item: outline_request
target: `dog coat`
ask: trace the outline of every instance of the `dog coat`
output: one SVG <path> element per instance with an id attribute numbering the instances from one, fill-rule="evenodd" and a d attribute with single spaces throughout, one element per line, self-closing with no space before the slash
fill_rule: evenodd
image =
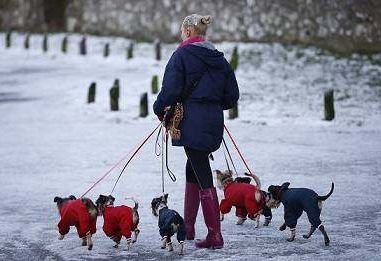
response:
<path id="1" fill-rule="evenodd" d="M 220 210 L 222 214 L 229 213 L 233 205 L 236 207 L 236 216 L 244 218 L 248 215 L 251 217 L 255 217 L 263 209 L 265 201 L 263 196 L 259 189 L 255 186 L 250 184 L 244 183 L 239 183 L 233 182 L 224 187 L 224 192 L 225 198 L 221 201 L 220 206 Z M 256 198 L 256 194 L 258 195 L 259 192 L 260 198 L 258 203 Z"/>
<path id="2" fill-rule="evenodd" d="M 134 226 L 133 219 L 133 211 L 130 207 L 122 205 L 123 206 L 107 206 L 104 211 L 103 214 L 104 221 L 103 228 L 104 233 L 109 237 L 114 237 L 116 242 L 119 242 L 123 236 L 127 238 L 131 238 L 131 231 L 134 231 L 137 227 L 139 220 L 137 222 Z"/>
<path id="3" fill-rule="evenodd" d="M 90 231 L 92 235 L 96 233 L 96 218 L 92 219 L 85 205 L 80 199 L 75 200 L 70 200 L 59 209 L 60 214 L 61 218 L 60 222 L 58 223 L 59 233 L 62 235 L 66 235 L 69 231 L 71 226 L 76 226 L 78 234 L 80 238 L 85 237 L 87 232 Z"/>
<path id="4" fill-rule="evenodd" d="M 159 232 L 162 237 L 166 236 L 169 238 L 171 237 L 177 232 L 177 238 L 178 242 L 185 241 L 186 235 L 186 233 L 184 221 L 182 217 L 175 211 L 167 208 L 167 207 L 163 208 L 159 211 L 159 219 L 158 223 L 159 227 Z M 174 224 L 178 226 L 177 231 L 175 231 L 174 232 L 174 227 L 171 225 Z"/>
<path id="5" fill-rule="evenodd" d="M 302 215 L 303 211 L 305 211 L 312 226 L 316 228 L 321 224 L 320 215 L 321 211 L 318 205 L 318 194 L 311 189 L 303 188 L 291 188 L 283 191 L 281 198 L 281 201 L 284 206 L 284 217 L 286 225 L 290 228 L 295 228 L 297 223 L 297 219 Z"/>

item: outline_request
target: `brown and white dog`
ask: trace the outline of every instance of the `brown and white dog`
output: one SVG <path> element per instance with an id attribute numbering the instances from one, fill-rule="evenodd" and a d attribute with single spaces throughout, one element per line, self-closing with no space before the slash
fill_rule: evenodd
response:
<path id="1" fill-rule="evenodd" d="M 90 199 L 86 198 L 77 199 L 72 195 L 67 198 L 55 197 L 54 201 L 57 205 L 61 218 L 60 222 L 58 224 L 59 234 L 59 240 L 62 240 L 69 231 L 71 226 L 76 226 L 79 237 L 82 238 L 82 246 L 88 246 L 88 250 L 91 250 L 93 246 L 91 236 L 96 233 L 96 222 L 98 213 L 95 205 Z"/>
<path id="2" fill-rule="evenodd" d="M 100 215 L 103 215 L 104 222 L 103 226 L 103 230 L 106 235 L 116 243 L 114 246 L 116 248 L 118 247 L 123 236 L 127 239 L 127 248 L 130 249 L 131 244 L 135 243 L 140 232 L 140 231 L 137 227 L 139 223 L 138 204 L 133 198 L 129 198 L 135 202 L 135 204 L 133 208 L 124 205 L 118 206 L 114 206 L 115 198 L 110 195 L 106 196 L 104 195 L 100 195 L 96 202 Z M 132 233 L 134 234 L 132 238 Z"/>
<path id="3" fill-rule="evenodd" d="M 224 191 L 225 198 L 221 201 L 220 205 L 221 217 L 221 222 L 224 218 L 224 214 L 229 213 L 233 205 L 236 209 L 236 215 L 238 219 L 236 223 L 237 225 L 241 225 L 245 222 L 247 215 L 250 219 L 258 221 L 256 227 L 260 226 L 259 225 L 259 218 L 263 211 L 265 204 L 265 200 L 266 194 L 260 190 L 260 183 L 259 179 L 256 175 L 252 174 L 245 173 L 245 175 L 250 177 L 254 179 L 257 185 L 257 186 L 250 184 L 250 181 L 246 180 L 239 180 L 235 181 L 232 176 L 232 172 L 227 170 L 228 171 L 222 172 L 216 169 L 217 179 L 217 187 Z"/>

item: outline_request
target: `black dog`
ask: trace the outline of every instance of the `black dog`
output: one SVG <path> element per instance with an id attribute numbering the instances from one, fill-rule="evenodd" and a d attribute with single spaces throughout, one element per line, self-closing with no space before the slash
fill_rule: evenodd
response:
<path id="1" fill-rule="evenodd" d="M 180 245 L 180 249 L 179 254 L 182 255 L 184 254 L 184 242 L 186 237 L 186 233 L 184 221 L 182 217 L 174 210 L 168 208 L 167 203 L 168 194 L 164 194 L 166 195 L 156 198 L 154 198 L 151 203 L 152 212 L 154 216 L 158 217 L 159 232 L 162 238 L 162 249 L 168 248 L 168 251 L 173 251 L 173 245 L 172 247 L 171 237 L 175 234 L 177 234 L 177 239 Z"/>
<path id="2" fill-rule="evenodd" d="M 285 223 L 279 228 L 282 231 L 289 227 L 291 231 L 291 236 L 287 240 L 290 242 L 294 240 L 296 232 L 295 231 L 297 220 L 302 214 L 305 211 L 311 224 L 310 232 L 302 237 L 309 238 L 318 227 L 324 237 L 325 245 L 328 246 L 330 242 L 329 238 L 320 219 L 320 215 L 322 206 L 322 202 L 329 198 L 334 189 L 334 183 L 332 183 L 330 192 L 324 196 L 319 196 L 317 193 L 310 189 L 304 188 L 288 188 L 291 183 L 287 182 L 279 186 L 271 185 L 268 189 L 270 199 L 265 203 L 271 207 L 278 207 L 281 201 L 284 206 L 284 215 Z"/>

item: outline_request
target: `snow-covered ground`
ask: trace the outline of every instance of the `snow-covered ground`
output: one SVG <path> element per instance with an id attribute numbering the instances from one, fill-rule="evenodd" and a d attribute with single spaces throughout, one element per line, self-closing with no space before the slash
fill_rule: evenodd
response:
<path id="1" fill-rule="evenodd" d="M 154 154 L 154 138 L 150 140 L 126 170 L 114 192 L 117 204 L 132 204 L 124 198 L 132 196 L 140 200 L 141 232 L 139 240 L 129 252 L 124 248 L 114 249 L 112 242 L 102 232 L 102 218 L 98 218 L 98 231 L 94 237 L 94 249 L 89 251 L 82 247 L 74 228 L 62 242 L 58 240 L 56 227 L 59 217 L 53 200 L 54 196 L 81 195 L 116 162 L 139 143 L 158 123 L 151 109 L 149 117 L 143 119 L 138 117 L 140 94 L 150 90 L 151 77 L 155 74 L 162 76 L 165 64 L 176 45 L 164 45 L 162 62 L 155 61 L 152 44 L 137 44 L 134 59 L 125 60 L 127 40 L 120 38 L 88 37 L 89 56 L 78 56 L 78 35 L 69 36 L 69 54 L 60 54 L 59 45 L 62 35 L 50 37 L 50 50 L 44 54 L 41 49 L 41 35 L 32 35 L 31 50 L 23 50 L 23 34 L 14 35 L 15 47 L 4 49 L 4 33 L 0 35 L 0 259 L 32 260 L 125 259 L 178 259 L 178 255 L 161 250 L 157 222 L 150 212 L 150 199 L 161 194 L 160 160 Z M 290 181 L 292 187 L 309 187 L 321 194 L 328 192 L 332 180 L 336 184 L 335 192 L 325 204 L 321 215 L 331 239 L 331 246 L 325 247 L 319 231 L 309 240 L 302 239 L 301 234 L 310 228 L 305 214 L 299 220 L 296 242 L 286 243 L 286 233 L 278 231 L 283 219 L 283 207 L 274 211 L 273 223 L 268 227 L 255 228 L 252 221 L 240 226 L 235 225 L 234 211 L 221 223 L 226 246 L 221 250 L 199 250 L 187 241 L 185 260 L 203 259 L 332 260 L 381 260 L 381 77 L 380 56 L 370 58 L 356 55 L 348 58 L 335 58 L 313 48 L 286 47 L 276 44 L 242 44 L 238 46 L 241 56 L 237 76 L 240 86 L 239 119 L 226 122 L 252 169 L 260 176 L 264 190 L 270 185 Z M 177 175 L 178 181 L 174 184 L 166 176 L 166 190 L 169 194 L 169 206 L 182 213 L 185 157 L 181 148 L 170 148 L 170 165 Z M 332 122 L 323 122 L 323 91 L 329 88 L 335 88 L 336 119 Z M 115 78 L 119 78 L 121 86 L 120 112 L 109 112 L 108 92 Z M 100 193 L 109 194 L 121 167 L 121 165 L 87 195 L 95 200 Z M 87 88 L 93 80 L 97 83 L 96 104 L 86 105 Z M 222 151 L 216 151 L 212 169 L 225 169 Z M 197 221 L 197 237 L 202 238 L 206 232 L 201 212 Z M 102 47 L 105 42 L 111 42 L 111 55 L 106 59 L 102 57 Z M 229 58 L 234 44 L 222 43 L 218 46 Z M 236 164 L 242 173 L 245 169 L 235 153 Z M 155 98 L 149 94 L 150 108 Z"/>

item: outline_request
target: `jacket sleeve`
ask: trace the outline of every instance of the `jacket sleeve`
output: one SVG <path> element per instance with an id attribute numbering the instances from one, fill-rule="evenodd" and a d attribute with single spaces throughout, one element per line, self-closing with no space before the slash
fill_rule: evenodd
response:
<path id="1" fill-rule="evenodd" d="M 180 56 L 177 50 L 172 56 L 169 61 L 166 67 L 163 79 L 162 87 L 153 106 L 154 113 L 158 116 L 164 116 L 164 109 L 168 106 L 172 105 L 180 100 L 181 92 L 185 82 L 185 77 L 183 67 Z"/>
<path id="2" fill-rule="evenodd" d="M 121 219 L 120 224 L 121 232 L 123 236 L 127 238 L 131 238 L 131 224 L 132 220 L 128 220 L 130 219 L 126 216 L 125 216 Z"/>
<path id="3" fill-rule="evenodd" d="M 229 213 L 232 207 L 232 206 L 231 202 L 227 199 L 223 199 L 220 204 L 220 210 L 222 214 L 224 214 Z"/>
<path id="4" fill-rule="evenodd" d="M 62 216 L 60 222 L 58 224 L 59 233 L 62 235 L 66 235 L 69 231 L 70 230 L 70 226 L 68 225 L 66 221 L 65 216 Z"/>
<path id="5" fill-rule="evenodd" d="M 232 70 L 229 65 L 228 77 L 227 75 L 227 80 L 224 91 L 222 102 L 222 106 L 223 110 L 225 110 L 233 108 L 236 104 L 239 98 L 239 93 L 238 84 L 233 70 Z"/>
<path id="6" fill-rule="evenodd" d="M 90 214 L 86 211 L 81 211 L 78 213 L 79 223 L 79 224 L 77 228 L 79 237 L 81 238 L 87 235 L 85 234 L 90 231 Z"/>

